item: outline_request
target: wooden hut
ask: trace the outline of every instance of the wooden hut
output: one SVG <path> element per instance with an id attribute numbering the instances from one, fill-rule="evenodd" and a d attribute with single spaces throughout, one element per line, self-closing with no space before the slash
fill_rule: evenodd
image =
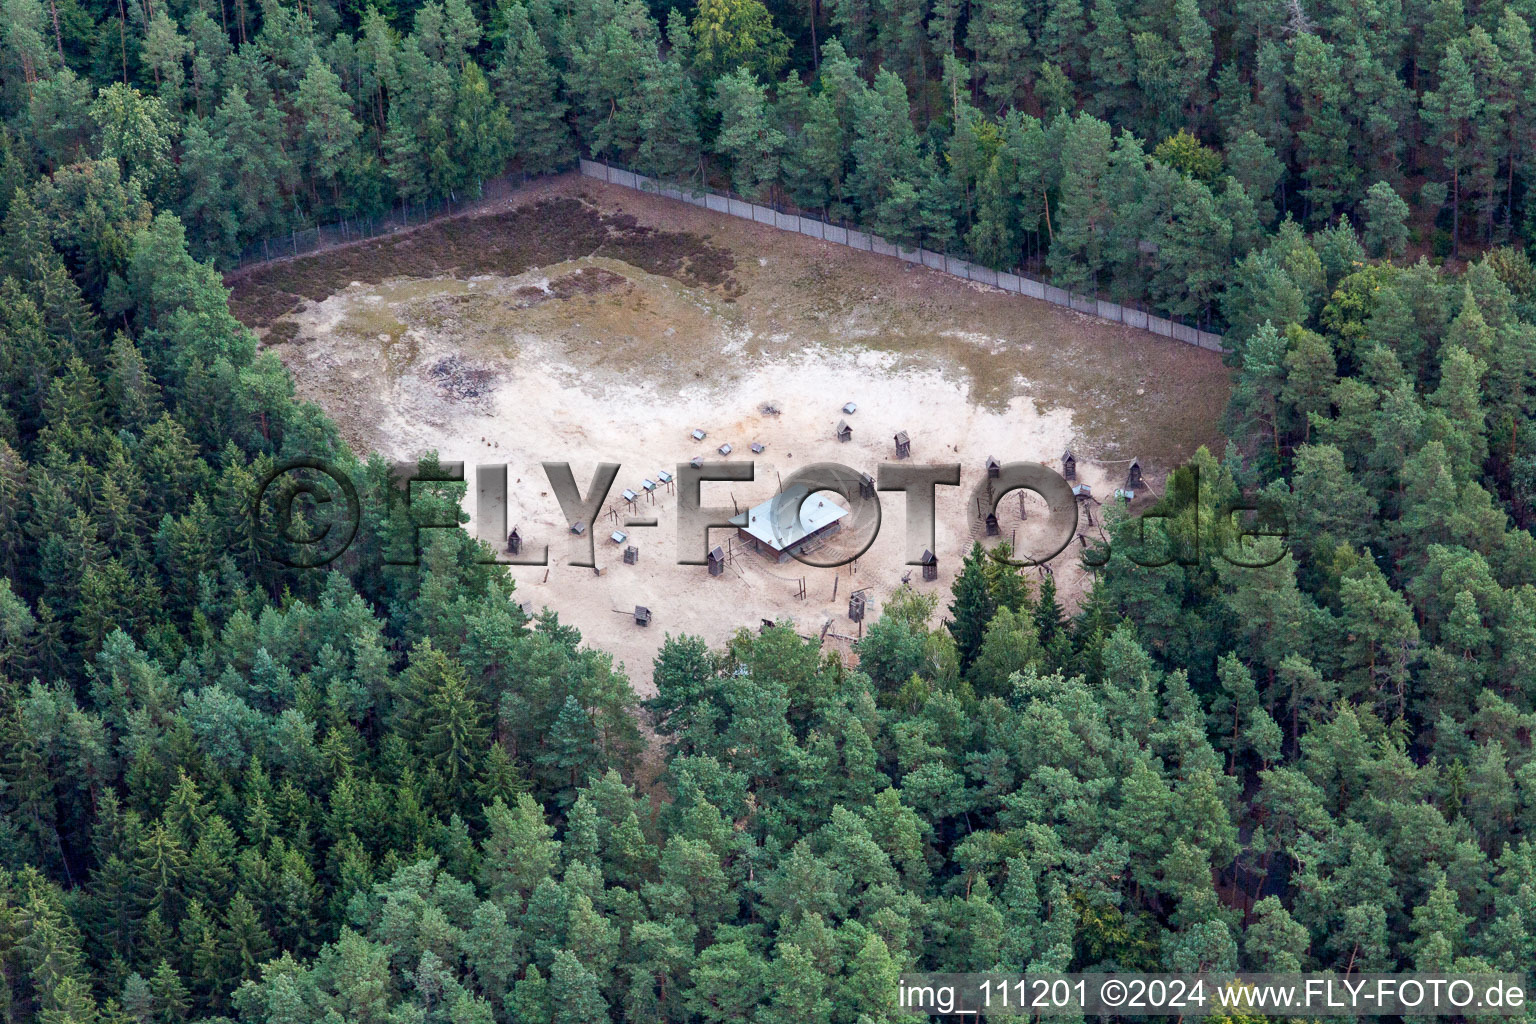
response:
<path id="1" fill-rule="evenodd" d="M 938 575 L 938 569 L 936 556 L 931 550 L 925 549 L 922 558 L 921 566 L 922 570 L 922 576 L 925 581 L 933 581 L 937 579 Z"/>
<path id="2" fill-rule="evenodd" d="M 623 531 L 616 531 L 618 530 L 612 532 L 610 536 L 613 543 L 616 544 L 623 544 L 627 539 L 627 534 Z"/>
<path id="3" fill-rule="evenodd" d="M 707 566 L 709 575 L 714 576 L 719 576 L 723 574 L 725 563 L 725 554 L 722 547 L 717 546 L 709 552 L 707 559 Z"/>
<path id="4" fill-rule="evenodd" d="M 848 616 L 851 621 L 858 622 L 862 621 L 865 615 L 866 607 L 866 599 L 863 591 L 857 591 L 850 595 L 849 601 Z"/>
<path id="5" fill-rule="evenodd" d="M 910 456 L 910 440 L 907 432 L 903 430 L 897 433 L 894 438 L 896 457 L 899 459 L 904 459 Z"/>
<path id="6" fill-rule="evenodd" d="M 627 503 L 633 503 L 638 496 L 636 492 L 627 488 L 622 491 L 622 498 Z"/>
<path id="7" fill-rule="evenodd" d="M 672 474 L 665 470 L 663 470 L 658 472 L 657 477 L 661 484 L 670 484 L 674 479 Z"/>
<path id="8" fill-rule="evenodd" d="M 994 456 L 988 456 L 986 460 L 986 469 L 987 477 L 994 479 L 1000 477 L 1001 464 Z"/>
<path id="9" fill-rule="evenodd" d="M 514 527 L 507 537 L 507 551 L 514 555 L 519 554 L 522 546 L 522 538 L 518 528 Z"/>
<path id="10" fill-rule="evenodd" d="M 998 518 L 995 512 L 988 512 L 985 518 L 985 523 L 986 535 L 990 537 L 1000 536 L 1000 527 Z"/>
<path id="11" fill-rule="evenodd" d="M 789 560 L 795 552 L 817 543 L 817 539 L 838 532 L 848 510 L 835 502 L 823 499 L 809 501 L 810 493 L 805 485 L 796 484 L 732 518 L 729 523 L 738 528 L 737 540 L 750 549 L 781 562 Z"/>
<path id="12" fill-rule="evenodd" d="M 847 442 L 851 440 L 852 434 L 852 430 L 845 420 L 840 420 L 836 429 L 836 437 L 839 442 Z"/>
<path id="13" fill-rule="evenodd" d="M 642 626 L 648 626 L 651 619 L 651 612 L 649 608 L 645 606 L 636 606 L 634 612 L 634 620 L 637 625 Z"/>
<path id="14" fill-rule="evenodd" d="M 624 550 L 623 560 L 625 564 L 636 564 L 638 561 L 638 547 L 631 545 Z"/>
<path id="15" fill-rule="evenodd" d="M 649 478 L 644 478 L 642 481 L 642 489 L 646 492 L 654 492 L 657 483 Z"/>
<path id="16" fill-rule="evenodd" d="M 859 490 L 861 499 L 870 499 L 876 497 L 876 484 L 874 479 L 869 473 L 860 473 L 860 481 Z"/>
<path id="17" fill-rule="evenodd" d="M 1143 475 L 1139 460 L 1133 459 L 1129 465 L 1126 480 L 1122 489 L 1130 492 L 1134 492 L 1144 487 Z"/>
<path id="18" fill-rule="evenodd" d="M 1070 450 L 1066 450 L 1061 458 L 1062 466 L 1062 476 L 1068 481 L 1076 480 L 1077 477 L 1075 465 L 1076 460 Z"/>

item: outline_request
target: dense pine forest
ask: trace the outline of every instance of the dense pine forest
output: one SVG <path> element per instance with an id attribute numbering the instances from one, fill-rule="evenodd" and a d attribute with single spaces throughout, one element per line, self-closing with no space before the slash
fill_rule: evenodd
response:
<path id="1" fill-rule="evenodd" d="M 4 0 L 0 181 L 0 1021 L 66 1023 L 419 1024 L 821 1024 L 896 1021 L 896 972 L 923 969 L 1530 969 L 1536 951 L 1536 272 L 1524 249 L 1536 231 L 1534 10 L 1518 3 L 1111 0 L 772 3 L 712 0 L 685 10 L 623 0 L 353 5 Z M 548 611 L 530 619 L 467 535 L 430 530 L 418 566 L 384 564 L 413 527 L 382 462 L 351 451 L 230 311 L 216 264 L 263 235 L 461 192 L 496 174 L 561 169 L 580 152 L 821 212 L 1217 324 L 1226 329 L 1237 379 L 1221 458 L 1201 450 L 1163 497 L 1174 551 L 1232 539 L 1217 510 L 1239 495 L 1281 510 L 1292 529 L 1287 555 L 1261 569 L 1204 556 L 1137 565 L 1138 528 L 1114 515 L 1093 591 L 1069 618 L 1049 582 L 973 552 L 950 593 L 892 595 L 848 668 L 785 626 L 741 635 L 722 650 L 674 635 L 656 660 L 657 697 L 641 703 L 611 659 Z M 255 483 L 278 458 L 320 456 L 351 468 L 365 508 L 359 542 L 326 571 L 289 570 L 268 558 L 247 514 Z"/>
<path id="2" fill-rule="evenodd" d="M 888 237 L 1050 275 L 1057 284 L 1221 328 L 1231 317 L 1224 301 L 1232 263 L 1261 248 L 1286 218 L 1311 231 L 1351 222 L 1369 256 L 1474 256 L 1488 246 L 1536 240 L 1536 57 L 1531 39 L 1536 7 L 1518 2 L 1449 0 L 1279 0 L 1222 4 L 1183 0 L 808 0 L 709 0 L 674 8 L 658 0 L 390 0 L 377 4 L 227 0 L 4 0 L 0 109 L 6 127 L 0 185 L 7 197 L 27 176 L 109 159 L 155 209 L 179 215 L 193 256 L 228 261 L 252 242 L 322 222 L 370 223 L 390 211 L 445 197 L 473 196 L 487 177 L 568 168 L 581 151 L 665 178 L 713 186 L 860 223 Z"/>

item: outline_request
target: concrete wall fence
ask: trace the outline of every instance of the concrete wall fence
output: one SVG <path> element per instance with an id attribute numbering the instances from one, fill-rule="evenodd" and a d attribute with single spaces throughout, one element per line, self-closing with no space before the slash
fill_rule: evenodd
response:
<path id="1" fill-rule="evenodd" d="M 714 211 L 855 249 L 891 256 L 961 278 L 1012 292 L 1213 351 L 1226 352 L 1221 335 L 1090 296 L 1076 294 L 1024 275 L 998 271 L 974 263 L 924 249 L 903 248 L 865 231 L 829 224 L 816 217 L 786 213 L 718 193 L 681 188 L 597 161 L 581 159 L 580 170 L 583 175 L 639 191 L 648 192 Z"/>

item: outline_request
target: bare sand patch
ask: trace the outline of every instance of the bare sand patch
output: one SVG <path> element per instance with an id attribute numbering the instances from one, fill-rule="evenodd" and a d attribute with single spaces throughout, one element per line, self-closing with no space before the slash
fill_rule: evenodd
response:
<path id="1" fill-rule="evenodd" d="M 575 178 L 539 185 L 497 214 L 433 229 L 485 236 L 488 223 L 539 225 L 539 210 L 587 218 L 565 246 L 555 226 L 504 249 L 501 263 L 484 255 L 438 266 L 421 252 L 463 254 L 462 240 L 418 239 L 402 273 L 391 275 L 390 250 L 302 260 L 282 269 L 283 282 L 309 281 L 314 295 L 271 320 L 251 311 L 275 306 L 272 277 L 243 279 L 249 322 L 273 329 L 267 339 L 293 371 L 300 393 L 328 408 L 354 446 L 405 459 L 435 448 L 444 460 L 508 465 L 508 518 L 532 548 L 549 547 L 549 567 L 513 567 L 520 598 L 550 607 L 625 665 L 638 690 L 650 693 L 650 663 L 665 634 L 693 633 L 716 645 L 737 629 L 787 617 L 804 633 L 846 649 L 860 628 L 847 617 L 850 591 L 867 591 L 870 621 L 905 577 L 916 587 L 946 591 L 964 553 L 983 531 L 970 497 L 989 457 L 1055 464 L 1066 447 L 1078 454 L 1078 474 L 1103 498 L 1121 483 L 1129 457 L 1140 456 L 1156 489 L 1162 472 L 1216 437 L 1215 423 L 1229 391 L 1228 373 L 1211 353 L 902 264 Z M 937 582 L 909 566 L 902 496 L 883 493 L 884 528 L 855 568 L 821 569 L 738 551 L 723 576 L 677 563 L 676 497 L 662 484 L 650 495 L 641 485 L 697 455 L 754 461 L 754 482 L 705 484 L 704 503 L 745 508 L 771 496 L 784 476 L 815 461 L 836 461 L 870 473 L 894 457 L 893 436 L 908 431 L 915 462 L 960 462 L 962 486 L 938 489 Z M 571 536 L 539 463 L 568 460 L 584 489 L 597 462 L 621 463 L 607 515 L 593 527 L 599 572 L 570 564 L 586 543 Z M 1044 505 L 1013 495 L 1002 502 L 1000 533 L 1027 551 L 1043 529 Z M 1074 545 L 1051 566 L 1069 604 L 1086 586 Z M 633 623 L 635 605 L 653 610 L 649 628 Z M 624 519 L 657 517 L 657 527 L 625 528 Z M 833 436 L 842 418 L 854 428 L 847 444 Z M 621 561 L 631 543 L 640 550 L 636 565 Z M 625 487 L 640 494 L 632 507 L 619 497 Z"/>

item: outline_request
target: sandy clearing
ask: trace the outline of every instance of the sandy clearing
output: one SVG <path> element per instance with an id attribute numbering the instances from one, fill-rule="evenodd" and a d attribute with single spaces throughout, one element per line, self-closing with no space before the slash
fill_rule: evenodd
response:
<path id="1" fill-rule="evenodd" d="M 520 599 L 549 606 L 624 664 L 640 693 L 650 693 L 650 662 L 666 634 L 692 633 L 718 645 L 737 629 L 783 618 L 845 650 L 860 628 L 847 617 L 849 592 L 868 587 L 870 621 L 907 574 L 919 589 L 946 591 L 964 553 L 981 531 L 970 497 L 988 457 L 1056 463 L 1067 446 L 1079 453 L 1079 474 L 1102 498 L 1120 484 L 1130 453 L 1149 463 L 1150 480 L 1211 436 L 1229 385 L 1215 356 L 905 265 L 687 209 L 687 230 L 708 229 L 708 244 L 736 255 L 729 283 L 706 287 L 605 255 L 585 255 L 498 273 L 455 274 L 358 280 L 285 316 L 272 346 L 292 369 L 300 392 L 327 407 L 354 445 L 407 459 L 434 448 L 445 461 L 508 466 L 509 518 L 533 549 L 549 545 L 549 567 L 513 566 Z M 927 583 L 908 561 L 902 496 L 882 494 L 883 529 L 857 565 L 826 570 L 739 551 L 724 576 L 710 578 L 703 567 L 677 565 L 676 497 L 664 489 L 625 509 L 618 492 L 696 455 L 718 459 L 717 446 L 730 442 L 733 461 L 755 461 L 754 482 L 705 484 L 703 502 L 745 508 L 772 495 L 781 477 L 815 461 L 836 461 L 870 473 L 894 456 L 892 435 L 909 431 L 915 462 L 960 462 L 963 484 L 937 492 L 939 580 Z M 604 519 L 594 531 L 599 572 L 569 564 L 586 543 L 571 537 L 539 463 L 567 460 L 584 490 L 598 461 L 622 464 Z M 1001 533 L 1029 551 L 1045 507 L 1031 496 L 1025 521 L 1013 495 L 1001 504 Z M 583 183 L 569 187 L 604 210 L 665 202 Z M 655 516 L 659 526 L 628 529 L 640 562 L 627 566 L 608 534 L 630 516 Z M 1086 578 L 1070 548 L 1052 566 L 1069 603 L 1081 593 Z M 858 402 L 852 442 L 838 443 L 833 433 L 845 401 Z M 633 623 L 635 605 L 653 609 L 649 628 Z"/>

